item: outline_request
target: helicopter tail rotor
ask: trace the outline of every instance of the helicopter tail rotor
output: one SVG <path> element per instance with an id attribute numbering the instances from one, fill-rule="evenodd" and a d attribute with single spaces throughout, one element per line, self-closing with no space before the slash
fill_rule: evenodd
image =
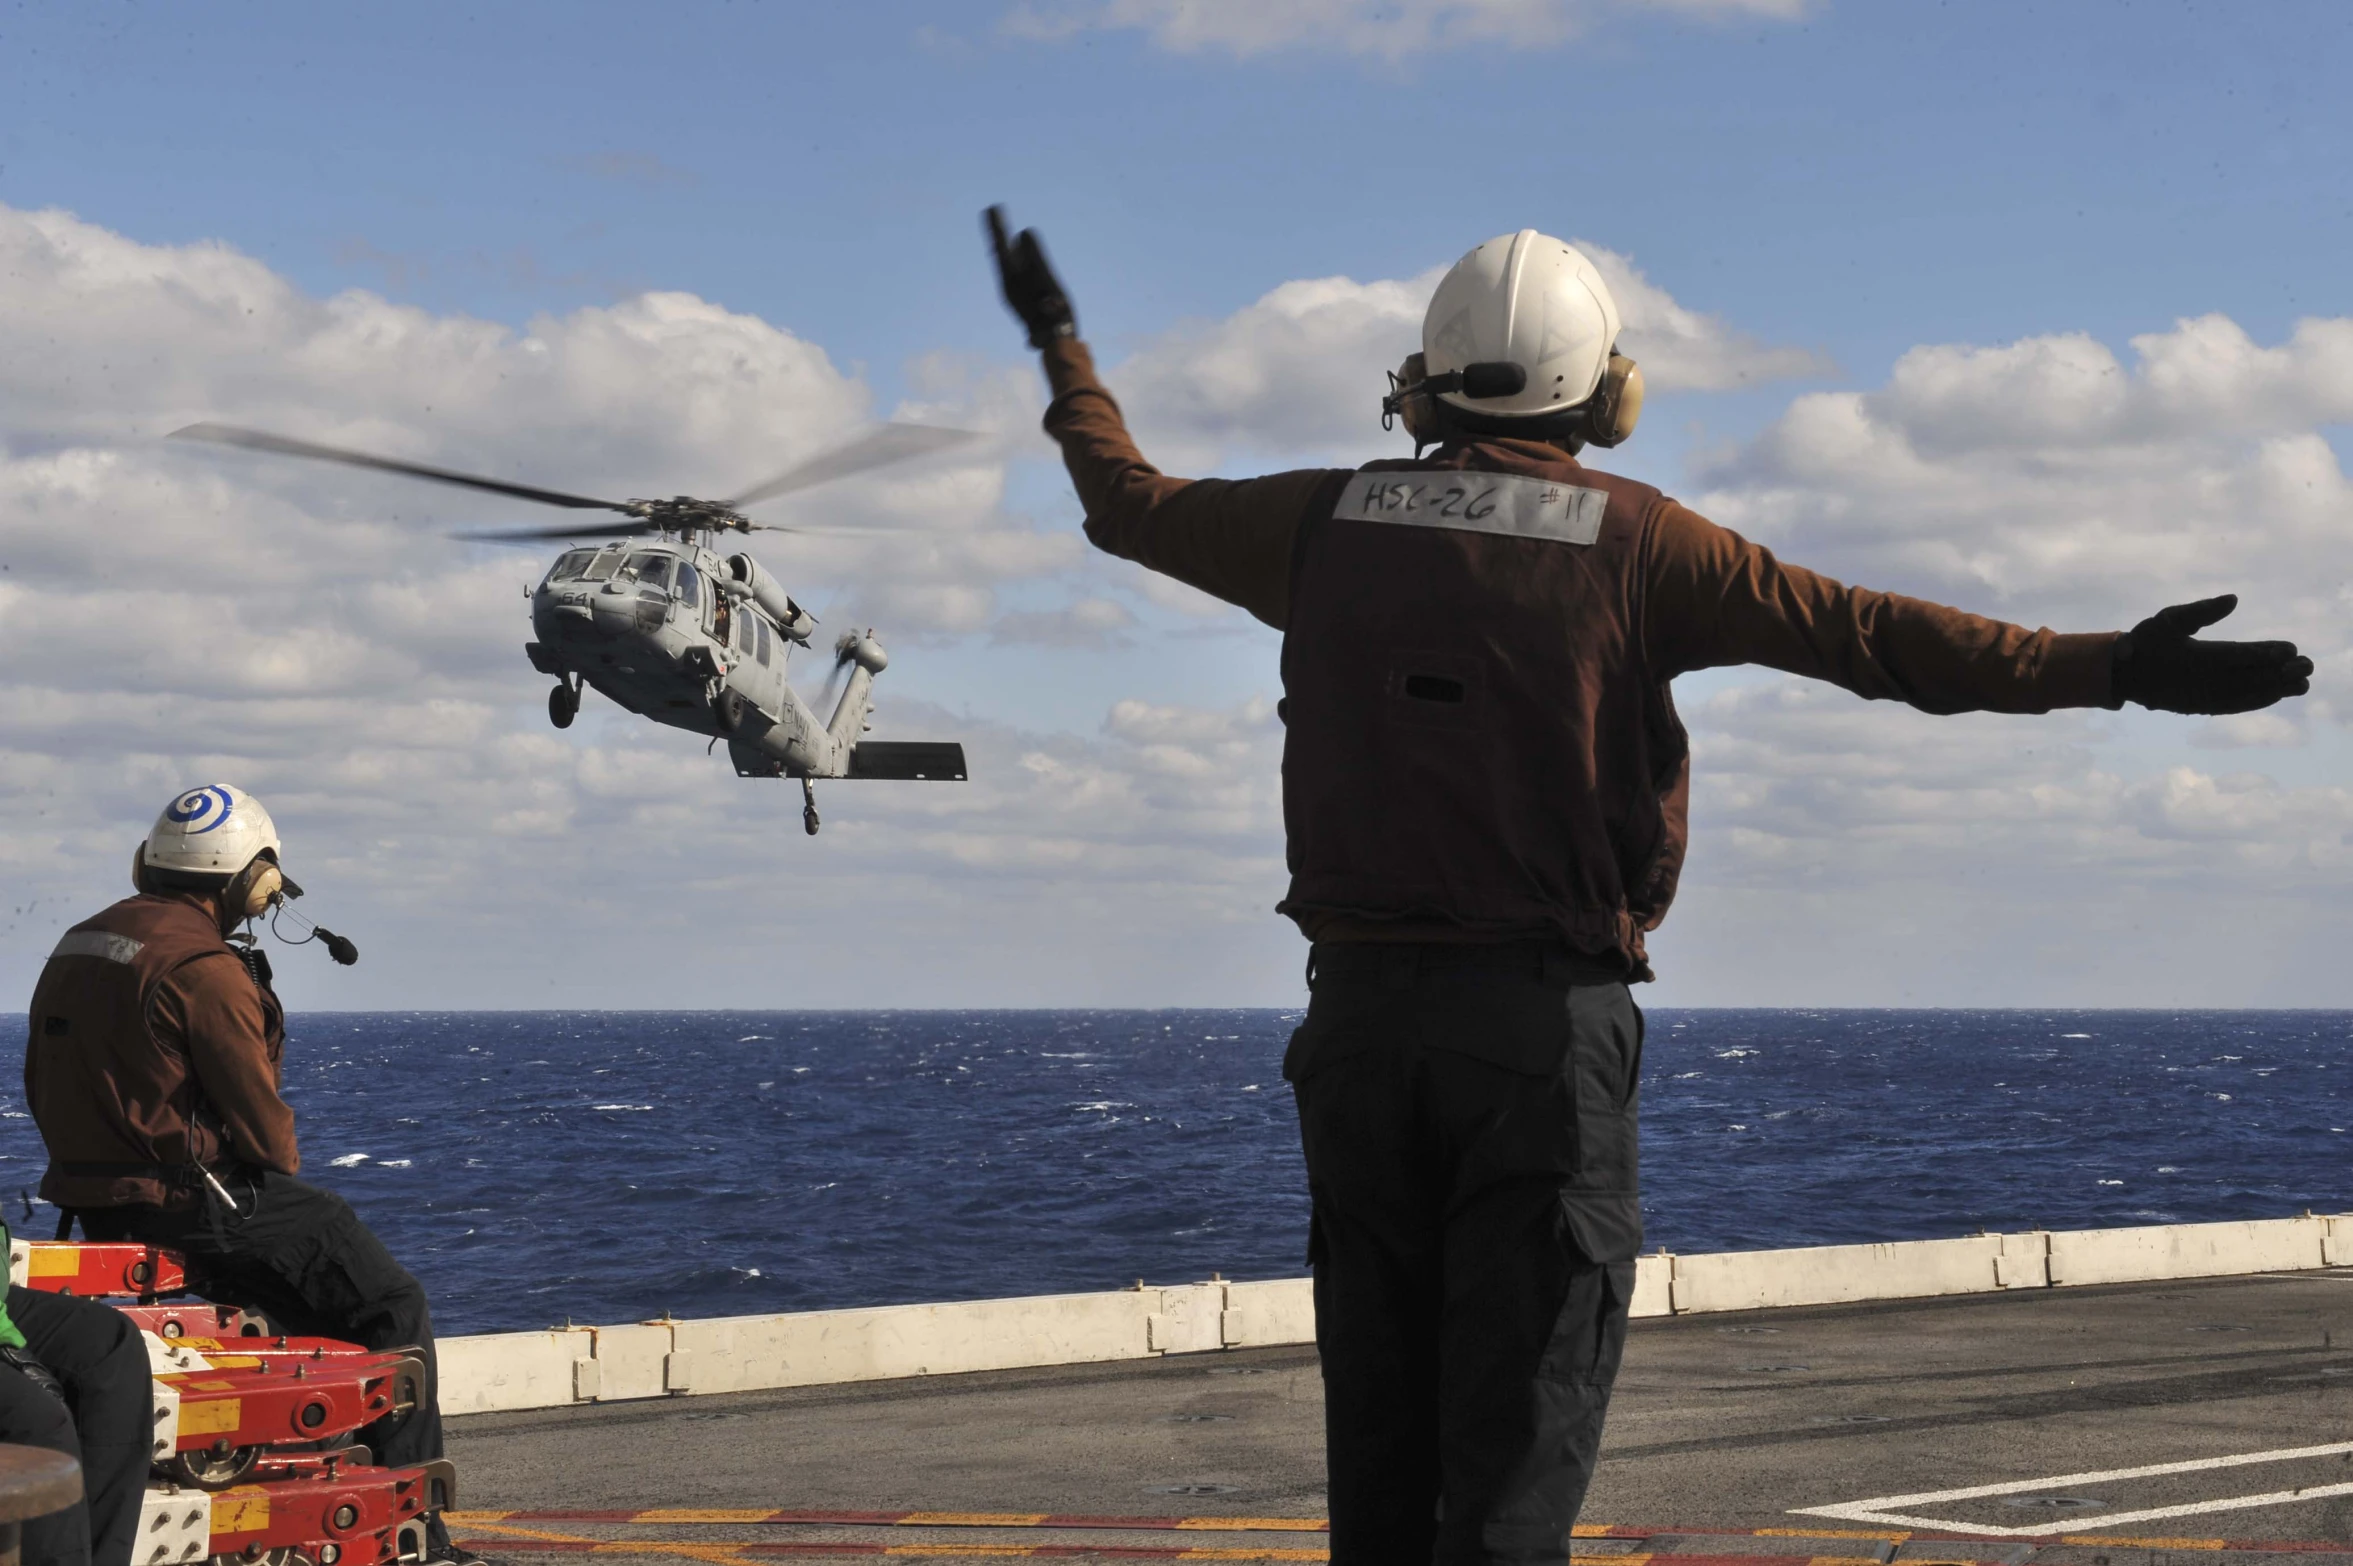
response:
<path id="1" fill-rule="evenodd" d="M 845 751 L 857 743 L 872 705 L 867 699 L 874 677 L 887 667 L 888 656 L 870 632 L 846 632 L 837 642 L 835 672 L 849 671 L 847 681 L 827 723 L 829 737 Z"/>

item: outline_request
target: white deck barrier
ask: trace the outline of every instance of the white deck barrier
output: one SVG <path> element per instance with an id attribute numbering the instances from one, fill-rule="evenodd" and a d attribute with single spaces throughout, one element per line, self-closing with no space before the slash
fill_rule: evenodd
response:
<path id="1" fill-rule="evenodd" d="M 443 1412 L 459 1414 L 985 1370 L 1071 1364 L 1313 1341 L 1313 1296 L 1307 1279 L 1242 1283 L 1213 1280 L 1167 1288 L 591 1327 L 443 1339 L 439 1344 Z M 2353 1266 L 2353 1214 L 2288 1219 L 2080 1231 L 2032 1231 L 1939 1240 L 1640 1258 L 1632 1309 L 1640 1317 Z"/>

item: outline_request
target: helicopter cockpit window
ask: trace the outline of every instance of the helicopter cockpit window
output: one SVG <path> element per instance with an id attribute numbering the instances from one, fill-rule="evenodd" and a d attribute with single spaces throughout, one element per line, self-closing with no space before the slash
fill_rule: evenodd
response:
<path id="1" fill-rule="evenodd" d="M 592 549 L 575 549 L 567 552 L 559 558 L 549 573 L 548 579 L 550 583 L 571 580 L 581 576 L 597 552 Z"/>
<path id="2" fill-rule="evenodd" d="M 677 568 L 675 588 L 676 594 L 682 605 L 690 609 L 699 607 L 699 575 L 690 562 L 681 561 Z"/>
<path id="3" fill-rule="evenodd" d="M 762 666 L 771 664 L 772 640 L 770 631 L 765 619 L 755 621 L 757 640 L 757 657 Z"/>
<path id="4" fill-rule="evenodd" d="M 621 560 L 621 552 L 617 549 L 608 549 L 598 553 L 582 572 L 583 579 L 591 581 L 605 581 L 613 576 Z"/>
<path id="5" fill-rule="evenodd" d="M 659 589 L 667 586 L 672 557 L 666 554 L 651 552 L 641 552 L 628 559 L 627 568 L 642 586 Z"/>

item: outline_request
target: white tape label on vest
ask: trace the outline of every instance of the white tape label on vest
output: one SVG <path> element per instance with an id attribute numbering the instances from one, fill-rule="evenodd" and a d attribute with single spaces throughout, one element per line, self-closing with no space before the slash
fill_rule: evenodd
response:
<path id="1" fill-rule="evenodd" d="M 1442 528 L 1590 546 L 1598 537 L 1608 497 L 1603 491 L 1525 476 L 1467 471 L 1358 472 L 1345 487 L 1334 513 L 1336 518 Z"/>
<path id="2" fill-rule="evenodd" d="M 95 957 L 126 965 L 132 962 L 143 949 L 143 943 L 129 937 L 100 931 L 68 931 L 52 952 L 52 957 L 83 956 Z"/>

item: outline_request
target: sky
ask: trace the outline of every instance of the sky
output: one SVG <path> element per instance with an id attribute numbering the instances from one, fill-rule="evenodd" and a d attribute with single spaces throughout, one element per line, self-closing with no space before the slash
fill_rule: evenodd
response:
<path id="1" fill-rule="evenodd" d="M 126 891 L 130 848 L 179 787 L 234 781 L 275 811 L 311 913 L 360 942 L 358 969 L 286 952 L 280 985 L 299 1008 L 1298 1005 L 1305 945 L 1282 920 L 1278 636 L 1238 612 L 1094 551 L 1039 419 L 1043 389 L 984 260 L 977 214 L 993 200 L 1041 231 L 1147 454 L 1170 472 L 1240 474 L 1405 454 L 1375 405 L 1442 269 L 1480 240 L 1527 225 L 1577 241 L 1609 277 L 1652 391 L 1641 432 L 1606 462 L 1813 569 L 2061 631 L 2120 629 L 2168 602 L 2236 590 L 2243 607 L 2218 633 L 2297 638 L 2319 664 L 2311 698 L 2236 720 L 2102 712 L 1936 718 L 1757 669 L 1678 682 L 1695 749 L 1692 855 L 1643 1000 L 1661 1005 L 2353 1005 L 2349 930 L 2353 357 L 2352 11 L 2338 5 L 1859 0 L 969 0 L 957 5 L 574 4 L 20 6 L 0 12 L 0 983 L 25 991 L 60 929 Z M 522 594 L 552 556 L 448 541 L 448 530 L 539 521 L 520 504 L 160 441 L 182 423 L 239 422 L 592 494 L 727 493 L 891 416 L 961 425 L 986 437 L 944 458 L 775 502 L 765 518 L 914 529 L 763 541 L 754 550 L 833 630 L 870 625 L 890 650 L 875 735 L 963 741 L 969 785 L 821 784 L 822 836 L 801 835 L 796 797 L 592 696 L 572 730 L 549 727 Z"/>

